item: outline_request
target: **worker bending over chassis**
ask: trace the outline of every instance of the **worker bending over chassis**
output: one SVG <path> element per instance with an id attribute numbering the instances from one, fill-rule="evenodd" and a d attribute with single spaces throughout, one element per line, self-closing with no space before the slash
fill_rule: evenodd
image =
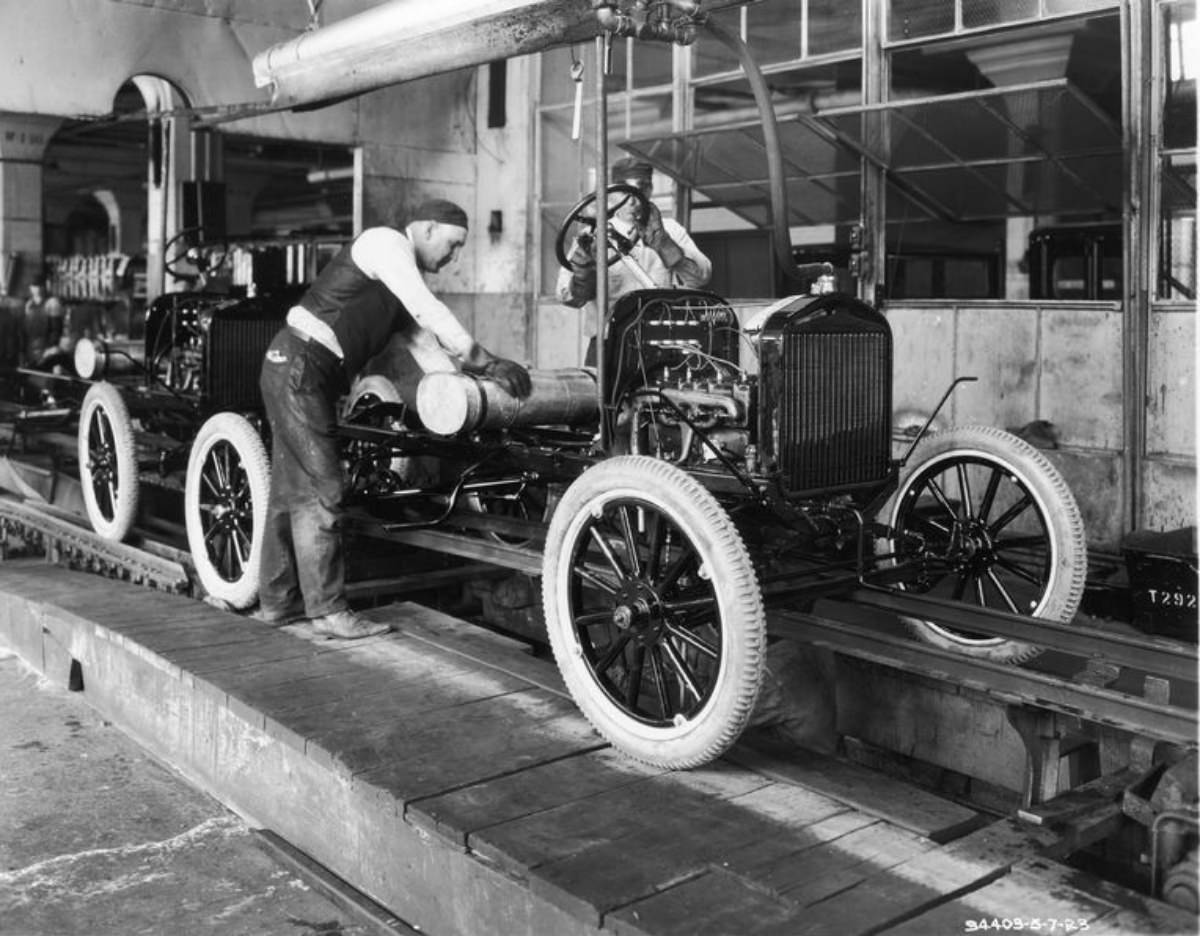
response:
<path id="1" fill-rule="evenodd" d="M 276 335 L 265 355 L 260 383 L 272 438 L 271 484 L 260 562 L 259 620 L 276 625 L 308 617 L 319 634 L 351 639 L 388 631 L 388 625 L 367 621 L 350 610 L 345 591 L 345 566 L 342 541 L 344 481 L 336 429 L 337 402 L 363 366 L 397 335 L 424 372 L 458 370 L 492 378 L 513 396 L 527 397 L 531 387 L 528 371 L 514 362 L 497 357 L 478 344 L 447 307 L 430 292 L 421 274 L 434 273 L 456 258 L 466 239 L 468 223 L 464 210 L 451 202 L 439 199 L 422 203 L 403 230 L 383 226 L 366 229 L 329 262 L 297 305 L 289 311 L 286 326 Z"/>

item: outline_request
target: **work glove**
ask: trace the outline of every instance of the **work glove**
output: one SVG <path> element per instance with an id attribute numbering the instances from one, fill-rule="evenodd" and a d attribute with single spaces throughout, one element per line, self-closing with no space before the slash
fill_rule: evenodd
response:
<path id="1" fill-rule="evenodd" d="M 645 217 L 640 226 L 642 240 L 652 249 L 657 251 L 664 242 L 670 239 L 663 226 L 661 213 L 659 209 L 654 203 L 649 203 Z"/>
<path id="2" fill-rule="evenodd" d="M 489 363 L 483 372 L 485 376 L 495 381 L 511 396 L 523 399 L 530 395 L 532 387 L 530 375 L 524 367 L 510 360 L 497 358 Z"/>
<path id="3" fill-rule="evenodd" d="M 590 269 L 595 266 L 594 250 L 595 246 L 595 236 L 590 232 L 582 232 L 573 243 L 567 259 L 573 270 Z"/>

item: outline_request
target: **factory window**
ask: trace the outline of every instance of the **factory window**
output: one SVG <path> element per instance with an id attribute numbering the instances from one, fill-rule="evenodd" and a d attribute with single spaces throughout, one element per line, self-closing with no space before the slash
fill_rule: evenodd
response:
<path id="1" fill-rule="evenodd" d="M 843 52 L 858 53 L 862 40 L 861 8 L 859 4 L 847 4 L 838 0 L 764 0 L 764 2 L 716 12 L 711 17 L 720 27 L 744 39 L 760 68 L 769 71 L 775 66 Z M 695 78 L 701 79 L 740 70 L 737 58 L 723 43 L 702 31 L 693 47 L 692 72 Z"/>
<path id="2" fill-rule="evenodd" d="M 1118 0 L 891 0 L 888 8 L 887 23 L 888 39 L 893 42 L 952 35 L 971 31 L 1070 14 L 1102 10 L 1119 6 Z"/>
<path id="3" fill-rule="evenodd" d="M 1032 2 L 893 0 L 889 22 L 893 31 L 900 20 L 909 33 L 970 33 L 943 41 L 893 45 L 888 52 L 890 81 L 887 103 L 830 119 L 844 138 L 861 146 L 887 180 L 884 293 L 893 298 L 1109 299 L 1119 295 L 1121 242 L 1107 236 L 1103 252 L 1079 233 L 1080 225 L 1118 225 L 1123 214 L 1120 17 L 1110 14 L 1059 20 L 1053 29 L 984 29 L 1046 13 L 1048 0 Z M 1048 288 L 1050 280 L 1066 282 L 1077 265 L 1080 288 Z M 1090 245 L 1075 256 L 1071 245 Z"/>

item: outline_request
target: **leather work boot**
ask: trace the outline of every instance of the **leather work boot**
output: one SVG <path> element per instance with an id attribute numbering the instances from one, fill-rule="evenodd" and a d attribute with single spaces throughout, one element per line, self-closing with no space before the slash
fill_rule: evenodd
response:
<path id="1" fill-rule="evenodd" d="M 335 612 L 312 620 L 312 626 L 317 633 L 329 638 L 354 639 L 364 638 L 385 633 L 391 630 L 391 626 L 386 623 L 369 621 L 352 611 L 347 610 Z"/>
<path id="2" fill-rule="evenodd" d="M 293 611 L 280 615 L 269 615 L 259 607 L 248 616 L 252 619 L 272 627 L 280 627 L 305 620 L 306 616 L 303 610 Z"/>

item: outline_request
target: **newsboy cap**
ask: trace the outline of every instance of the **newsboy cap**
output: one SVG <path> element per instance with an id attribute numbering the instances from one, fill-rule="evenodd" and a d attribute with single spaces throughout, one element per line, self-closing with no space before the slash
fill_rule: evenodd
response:
<path id="1" fill-rule="evenodd" d="M 463 228 L 468 228 L 468 217 L 463 208 L 451 201 L 444 199 L 428 199 L 420 204 L 411 215 L 411 221 L 431 221 L 459 226 Z"/>
<path id="2" fill-rule="evenodd" d="M 651 182 L 653 169 L 651 164 L 635 157 L 622 157 L 614 162 L 611 167 L 610 175 L 613 182 L 623 182 L 630 179 L 635 179 L 639 181 Z"/>

